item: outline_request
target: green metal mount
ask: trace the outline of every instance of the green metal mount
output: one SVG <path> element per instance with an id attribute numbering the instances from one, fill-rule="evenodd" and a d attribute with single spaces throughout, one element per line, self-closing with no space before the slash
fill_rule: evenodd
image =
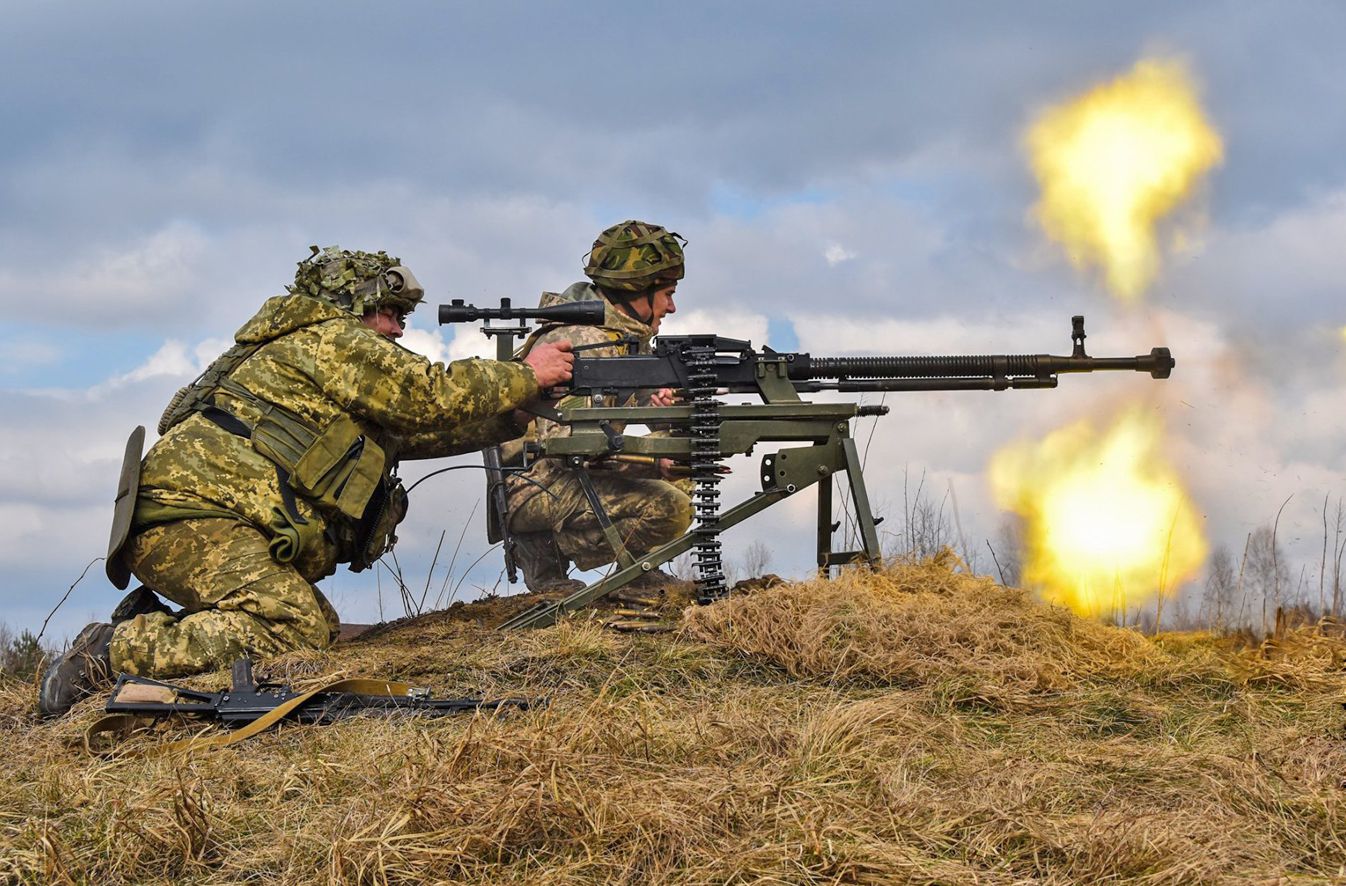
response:
<path id="1" fill-rule="evenodd" d="M 812 403 L 801 401 L 787 380 L 782 379 L 789 396 L 778 389 L 763 393 L 775 402 L 723 406 L 721 410 L 720 442 L 724 454 L 747 454 L 760 442 L 806 442 L 810 445 L 780 449 L 761 458 L 761 491 L 722 512 L 718 522 L 722 532 L 809 487 L 818 485 L 817 565 L 825 575 L 832 567 L 859 563 L 877 566 L 881 560 L 880 547 L 854 439 L 850 435 L 850 422 L 859 412 L 855 403 Z M 597 496 L 587 496 L 617 555 L 617 570 L 559 601 L 540 603 L 500 625 L 503 630 L 551 626 L 564 615 L 579 610 L 693 548 L 697 539 L 692 531 L 637 558 L 626 550 L 615 532 L 610 533 Z M 585 407 L 561 411 L 563 420 L 570 424 L 571 434 L 546 441 L 545 455 L 568 457 L 580 477 L 587 480 L 583 462 L 611 453 L 611 439 L 600 425 L 616 420 L 634 423 L 655 423 L 686 427 L 691 417 L 690 406 L 666 407 L 597 408 Z M 832 550 L 833 477 L 844 472 L 853 502 L 861 549 L 848 551 Z M 621 452 L 685 460 L 690 457 L 690 437 L 623 437 Z"/>

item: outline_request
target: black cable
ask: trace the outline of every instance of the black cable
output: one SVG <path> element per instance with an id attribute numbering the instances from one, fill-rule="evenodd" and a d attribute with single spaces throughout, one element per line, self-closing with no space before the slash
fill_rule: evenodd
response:
<path id="1" fill-rule="evenodd" d="M 423 476 L 406 489 L 406 493 L 408 494 L 427 479 L 446 472 L 464 469 L 480 469 L 486 471 L 494 470 L 484 465 L 467 464 L 441 468 Z M 547 494 L 555 498 L 557 497 L 547 486 L 532 478 L 525 475 L 523 469 L 508 469 L 502 468 L 498 470 L 502 475 L 507 474 L 513 475 L 537 487 Z"/>

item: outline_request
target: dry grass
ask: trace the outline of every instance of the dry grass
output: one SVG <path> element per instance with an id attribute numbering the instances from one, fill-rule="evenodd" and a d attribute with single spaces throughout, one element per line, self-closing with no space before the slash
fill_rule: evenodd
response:
<path id="1" fill-rule="evenodd" d="M 0 782 L 0 881 L 43 883 L 420 883 L 1078 883 L 1323 882 L 1342 877 L 1346 859 L 1342 686 L 1346 644 L 1301 630 L 1262 650 L 1238 651 L 1202 635 L 1167 636 L 1156 642 L 1042 606 L 1022 593 L 953 572 L 939 559 L 833 581 L 787 584 L 690 611 L 678 636 L 616 636 L 580 619 L 528 634 L 499 635 L 481 626 L 515 604 L 461 607 L 317 654 L 288 656 L 269 671 L 302 685 L 339 675 L 374 674 L 431 684 L 439 694 L 548 695 L 551 707 L 522 713 L 426 721 L 364 719 L 321 728 L 291 727 L 232 749 L 182 759 L 92 759 L 70 745 L 98 713 L 93 701 L 55 725 L 31 719 L 32 686 L 0 683 L 0 733 L 8 748 Z M 161 736 L 134 739 L 132 747 L 184 734 L 174 725 Z"/>

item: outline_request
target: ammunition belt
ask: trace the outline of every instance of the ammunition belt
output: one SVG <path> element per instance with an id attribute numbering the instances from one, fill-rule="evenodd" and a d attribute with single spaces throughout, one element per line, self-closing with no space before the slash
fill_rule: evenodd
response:
<path id="1" fill-rule="evenodd" d="M 715 349 L 711 347 L 692 347 L 688 353 L 687 366 L 689 371 L 688 390 L 692 402 L 690 470 L 695 484 L 693 495 L 695 516 L 697 521 L 695 554 L 698 576 L 696 582 L 698 604 L 708 604 L 725 596 L 726 591 L 719 538 L 719 485 L 722 476 L 718 468 L 722 456 L 719 435 L 721 419 L 719 413 L 720 402 L 715 398 L 717 377 L 714 370 Z"/>

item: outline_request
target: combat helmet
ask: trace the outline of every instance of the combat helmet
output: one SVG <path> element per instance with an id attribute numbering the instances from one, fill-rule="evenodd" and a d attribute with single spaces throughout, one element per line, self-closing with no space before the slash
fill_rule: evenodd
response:
<path id="1" fill-rule="evenodd" d="M 627 220 L 603 230 L 588 254 L 584 273 L 598 286 L 617 293 L 641 293 L 657 285 L 683 279 L 685 238 L 660 226 L 636 220 Z"/>
<path id="2" fill-rule="evenodd" d="M 299 262 L 294 283 L 286 289 L 291 294 L 308 296 L 334 304 L 360 316 L 372 310 L 391 308 L 403 314 L 412 312 L 424 298 L 424 290 L 409 269 L 401 265 L 400 259 L 381 251 L 375 253 L 345 250 L 333 245 L 320 250 L 316 245 L 310 247 L 312 255 Z"/>

